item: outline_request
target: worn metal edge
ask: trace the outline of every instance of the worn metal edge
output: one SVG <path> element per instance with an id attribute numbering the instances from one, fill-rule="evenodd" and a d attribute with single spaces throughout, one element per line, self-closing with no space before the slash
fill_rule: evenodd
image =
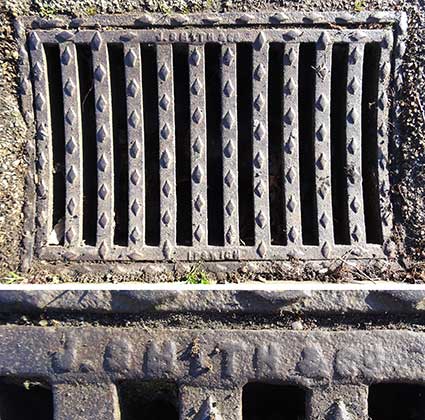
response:
<path id="1" fill-rule="evenodd" d="M 33 96 L 31 78 L 30 60 L 26 45 L 26 40 L 25 27 L 19 20 L 15 20 L 14 25 L 15 35 L 19 45 L 19 59 L 18 63 L 19 83 L 19 101 L 20 109 L 28 131 L 29 131 L 28 140 L 25 145 L 25 156 L 28 163 L 28 170 L 25 177 L 24 192 L 25 200 L 22 207 L 22 212 L 24 219 L 21 243 L 20 262 L 20 269 L 28 272 L 33 258 L 35 223 L 35 208 L 36 192 L 35 175 L 36 171 L 35 144 L 34 138 L 36 134 L 33 105 Z"/>
<path id="2" fill-rule="evenodd" d="M 369 384 L 373 382 L 397 380 L 422 381 L 424 376 L 425 345 L 425 334 L 420 332 L 402 331 L 314 331 L 223 329 L 171 329 L 145 330 L 138 328 L 121 329 L 104 327 L 65 327 L 1 326 L 0 375 L 43 378 L 52 383 L 85 381 L 118 382 L 124 379 L 169 379 L 181 384 L 222 388 L 232 385 L 241 386 L 254 378 L 258 380 L 271 379 L 291 382 L 306 387 L 336 383 L 345 384 Z M 235 361 L 230 366 L 222 360 L 233 356 Z"/>
<path id="3" fill-rule="evenodd" d="M 101 26 L 114 27 L 132 27 L 136 28 L 153 27 L 168 27 L 211 26 L 235 25 L 239 26 L 256 25 L 305 25 L 336 24 L 340 25 L 361 24 L 385 24 L 398 22 L 404 12 L 386 11 L 365 11 L 352 13 L 343 11 L 327 12 L 307 12 L 268 10 L 260 12 L 230 12 L 218 13 L 214 12 L 194 13 L 172 13 L 168 14 L 154 13 L 132 13 L 119 15 L 105 14 L 100 14 L 92 16 L 76 17 L 71 17 L 64 15 L 58 15 L 47 18 L 29 16 L 19 17 L 26 27 L 34 29 L 97 27 Z"/>
<path id="4" fill-rule="evenodd" d="M 138 288 L 134 284 L 120 285 L 103 289 L 86 286 L 77 288 L 66 285 L 62 288 L 24 290 L 20 289 L 10 290 L 0 290 L 0 313 L 56 313 L 113 314 L 183 313 L 226 314 L 291 314 L 304 315 L 313 314 L 343 315 L 352 314 L 423 314 L 425 310 L 425 290 L 406 287 L 390 288 L 386 282 L 381 284 L 362 286 L 362 290 L 341 290 L 341 285 L 336 285 L 340 290 L 315 290 L 311 287 L 298 288 L 293 285 L 278 287 L 274 286 L 259 288 L 255 285 L 229 288 L 209 287 L 196 288 L 182 285 L 171 288 L 160 287 Z"/>

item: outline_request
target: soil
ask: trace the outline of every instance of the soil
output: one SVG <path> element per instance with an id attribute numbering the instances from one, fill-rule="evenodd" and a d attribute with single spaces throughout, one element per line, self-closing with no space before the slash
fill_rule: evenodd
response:
<path id="1" fill-rule="evenodd" d="M 0 325 L 15 325 L 43 327 L 109 327 L 121 329 L 126 328 L 139 328 L 149 330 L 153 330 L 165 328 L 182 329 L 206 329 L 210 330 L 231 329 L 265 330 L 269 329 L 280 330 L 323 330 L 334 331 L 357 330 L 369 331 L 374 330 L 404 330 L 420 332 L 425 332 L 425 321 L 422 315 L 409 315 L 405 314 L 393 315 L 357 315 L 353 314 L 345 315 L 331 315 L 327 314 L 310 316 L 285 313 L 274 315 L 264 316 L 253 314 L 219 314 L 215 315 L 187 313 L 175 313 L 169 312 L 165 318 L 162 314 L 144 313 L 140 315 L 127 315 L 119 314 L 101 315 L 62 313 L 56 315 L 52 314 L 19 314 L 15 315 L 5 314 L 0 314 Z"/>
<path id="2" fill-rule="evenodd" d="M 167 13 L 174 11 L 185 13 L 196 11 L 213 11 L 277 9 L 294 10 L 345 10 L 349 11 L 370 10 L 403 10 L 407 12 L 409 20 L 406 54 L 404 58 L 405 80 L 401 104 L 401 125 L 402 145 L 398 149 L 392 144 L 390 168 L 392 179 L 392 198 L 395 215 L 394 240 L 398 247 L 398 259 L 392 263 L 376 262 L 360 269 L 353 267 L 346 261 L 335 261 L 325 267 L 296 261 L 272 268 L 262 273 L 250 269 L 249 264 L 232 272 L 208 275 L 211 282 L 232 282 L 282 280 L 312 280 L 340 282 L 344 281 L 385 279 L 413 283 L 425 282 L 425 36 L 425 3 L 421 0 L 384 0 L 380 1 L 330 0 L 283 0 L 279 1 L 255 0 L 196 0 L 192 1 L 172 0 L 85 0 L 81 1 L 65 0 L 6 0 L 0 7 L 0 280 L 4 283 L 46 283 L 76 281 L 80 282 L 165 281 L 185 280 L 189 269 L 176 267 L 166 272 L 143 273 L 139 270 L 129 274 L 123 270 L 87 270 L 87 274 L 78 274 L 62 265 L 36 263 L 28 273 L 21 273 L 19 269 L 23 219 L 22 208 L 24 201 L 24 178 L 27 171 L 27 159 L 24 152 L 26 142 L 32 141 L 32 127 L 27 127 L 22 117 L 19 105 L 17 86 L 18 45 L 15 41 L 12 21 L 14 16 L 29 15 L 39 15 L 50 17 L 59 13 L 73 16 L 92 15 L 98 13 L 123 13 L 135 10 Z"/>

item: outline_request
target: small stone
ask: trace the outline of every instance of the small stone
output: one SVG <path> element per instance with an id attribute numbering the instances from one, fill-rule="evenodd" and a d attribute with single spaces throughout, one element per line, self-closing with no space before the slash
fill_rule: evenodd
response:
<path id="1" fill-rule="evenodd" d="M 295 321 L 291 324 L 291 328 L 294 330 L 303 330 L 304 328 L 303 323 L 300 321 Z"/>

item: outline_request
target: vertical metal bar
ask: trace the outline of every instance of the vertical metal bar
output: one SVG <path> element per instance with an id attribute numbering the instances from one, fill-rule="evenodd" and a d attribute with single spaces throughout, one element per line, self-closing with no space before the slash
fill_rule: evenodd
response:
<path id="1" fill-rule="evenodd" d="M 331 154 L 330 139 L 330 108 L 331 86 L 332 44 L 327 33 L 323 32 L 320 36 L 316 46 L 316 80 L 315 85 L 316 89 L 315 100 L 315 162 L 316 194 L 318 225 L 318 234 L 319 244 L 323 257 L 328 258 L 334 241 L 331 188 L 331 163 L 330 158 Z"/>
<path id="2" fill-rule="evenodd" d="M 116 385 L 107 383 L 92 384 L 90 383 L 81 384 L 71 383 L 59 383 L 52 386 L 53 390 L 54 420 L 72 419 L 79 420 L 89 420 L 95 417 L 107 420 L 121 420 L 118 394 Z M 82 392 L 85 397 L 83 403 L 81 399 Z"/>
<path id="3" fill-rule="evenodd" d="M 257 254 L 262 258 L 264 258 L 271 243 L 270 236 L 270 229 L 268 163 L 268 122 L 267 118 L 268 110 L 268 56 L 269 46 L 264 32 L 260 32 L 253 45 L 253 113 L 252 124 L 253 134 L 253 177 L 254 203 L 255 231 L 255 244 Z"/>
<path id="4" fill-rule="evenodd" d="M 299 57 L 300 45 L 297 43 L 287 43 L 284 48 L 283 93 L 283 147 L 284 153 L 283 158 L 286 218 L 287 245 L 290 246 L 302 246 L 301 217 L 300 181 L 299 162 L 299 137 L 298 114 L 298 79 Z"/>
<path id="5" fill-rule="evenodd" d="M 222 46 L 221 68 L 222 108 L 222 126 L 221 130 L 222 134 L 223 160 L 223 181 L 224 227 L 225 245 L 235 246 L 239 246 L 239 206 L 238 185 L 237 181 L 238 175 L 238 131 L 236 118 L 237 116 L 237 77 L 236 54 L 237 56 L 236 44 L 226 44 Z"/>
<path id="6" fill-rule="evenodd" d="M 32 260 L 34 249 L 35 229 L 36 189 L 35 184 L 36 166 L 35 164 L 36 160 L 35 156 L 36 146 L 35 142 L 26 142 L 25 155 L 29 162 L 27 174 L 25 180 L 25 188 L 24 193 L 25 201 L 22 208 L 23 223 L 22 230 L 22 243 L 20 261 L 20 269 L 24 272 L 29 271 Z M 19 69 L 19 90 L 21 98 L 22 113 L 25 121 L 28 126 L 34 126 L 33 103 L 33 98 L 31 80 L 32 80 L 30 62 L 26 41 L 26 31 L 25 26 L 21 20 L 15 18 L 14 25 L 15 31 L 19 47 L 19 59 L 18 63 Z"/>
<path id="7" fill-rule="evenodd" d="M 336 384 L 332 388 L 332 390 L 314 385 L 312 387 L 307 398 L 306 420 L 321 419 L 329 418 L 336 419 L 347 419 L 366 420 L 369 418 L 368 413 L 368 387 L 364 385 L 346 385 Z"/>
<path id="8" fill-rule="evenodd" d="M 164 45 L 158 45 L 157 50 L 158 86 L 159 110 L 159 127 L 160 133 L 159 145 L 160 167 L 160 209 L 161 219 L 160 238 L 164 257 L 170 260 L 176 243 L 176 185 L 175 162 L 175 132 L 174 97 L 173 74 L 173 52 L 171 43 Z M 166 101 L 170 104 L 164 109 L 161 105 L 162 101 Z"/>
<path id="9" fill-rule="evenodd" d="M 48 85 L 47 62 L 43 45 L 39 37 L 36 32 L 31 32 L 28 38 L 28 46 L 30 51 L 34 92 L 34 107 L 37 124 L 36 125 L 37 149 L 36 151 L 38 180 L 37 185 L 37 212 L 36 225 L 37 229 L 36 240 L 36 245 L 37 249 L 47 244 L 50 233 L 52 229 L 53 199 L 53 161 L 50 104 Z"/>
<path id="10" fill-rule="evenodd" d="M 387 34 L 386 41 L 382 46 L 379 64 L 379 70 L 377 119 L 378 163 L 378 179 L 380 203 L 380 209 L 382 232 L 383 240 L 386 241 L 391 237 L 392 226 L 393 222 L 392 217 L 392 210 L 389 192 L 388 158 L 389 154 L 388 150 L 389 138 L 387 121 L 389 117 L 389 108 L 390 102 L 387 95 L 390 80 L 391 60 L 391 54 L 393 41 L 392 34 Z M 398 55 L 401 52 L 397 51 Z"/>
<path id="11" fill-rule="evenodd" d="M 346 164 L 347 168 L 348 217 L 349 229 L 351 243 L 365 243 L 365 228 L 362 179 L 362 123 L 361 119 L 362 115 L 362 91 L 363 69 L 364 44 L 358 43 L 353 43 L 349 45 L 348 67 L 347 72 L 347 91 L 346 130 L 347 160 Z"/>
<path id="12" fill-rule="evenodd" d="M 136 42 L 124 43 L 124 51 L 125 73 L 127 90 L 126 94 L 127 106 L 128 158 L 128 174 L 129 178 L 128 183 L 129 205 L 128 212 L 129 216 L 128 235 L 128 243 L 130 248 L 141 248 L 145 243 L 145 203 L 144 194 L 145 190 L 144 149 L 144 127 L 142 87 L 142 68 L 140 44 Z"/>
<path id="13" fill-rule="evenodd" d="M 207 245 L 207 232 L 208 228 L 207 221 L 207 180 L 207 144 L 206 131 L 205 66 L 205 53 L 203 45 L 189 45 L 189 59 L 190 113 L 191 167 L 191 184 L 192 206 L 192 235 L 193 245 Z"/>
<path id="14" fill-rule="evenodd" d="M 94 83 L 96 125 L 97 155 L 98 196 L 97 231 L 97 245 L 99 249 L 99 254 L 102 259 L 107 258 L 113 243 L 114 223 L 114 185 L 113 154 L 111 95 L 111 91 L 108 52 L 107 44 L 102 38 L 101 34 L 97 32 L 92 39 L 91 44 L 93 55 Z"/>
<path id="15" fill-rule="evenodd" d="M 79 96 L 80 89 L 79 86 L 77 53 L 75 44 L 71 43 L 62 43 L 60 46 L 60 55 L 63 91 L 64 111 L 65 156 L 66 200 L 64 242 L 65 246 L 78 246 L 82 243 L 83 191 L 82 142 L 81 108 Z"/>
<path id="16" fill-rule="evenodd" d="M 209 387 L 205 388 L 188 385 L 184 385 L 180 387 L 179 398 L 179 418 L 183 420 L 192 417 L 202 419 L 221 419 L 226 418 L 226 420 L 242 420 L 242 388 L 233 388 L 227 392 L 222 389 Z M 228 398 L 229 391 L 233 398 Z"/>

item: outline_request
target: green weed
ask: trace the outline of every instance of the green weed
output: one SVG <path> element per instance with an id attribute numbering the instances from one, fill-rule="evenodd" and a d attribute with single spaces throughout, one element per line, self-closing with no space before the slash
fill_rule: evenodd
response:
<path id="1" fill-rule="evenodd" d="M 354 7 L 355 11 L 360 12 L 364 10 L 366 6 L 366 1 L 364 0 L 355 0 Z"/>
<path id="2" fill-rule="evenodd" d="M 88 16 L 93 16 L 97 14 L 97 10 L 95 6 L 90 6 L 85 9 L 85 14 Z"/>
<path id="3" fill-rule="evenodd" d="M 6 275 L 5 276 L 0 278 L 0 283 L 7 284 L 14 284 L 22 281 L 26 279 L 15 272 L 11 271 Z"/>
<path id="4" fill-rule="evenodd" d="M 199 265 L 198 265 L 191 267 L 191 269 L 182 277 L 182 281 L 183 281 L 187 284 L 202 284 L 207 285 L 211 283 L 210 278 L 209 280 L 208 276 L 205 271 L 201 269 Z"/>

